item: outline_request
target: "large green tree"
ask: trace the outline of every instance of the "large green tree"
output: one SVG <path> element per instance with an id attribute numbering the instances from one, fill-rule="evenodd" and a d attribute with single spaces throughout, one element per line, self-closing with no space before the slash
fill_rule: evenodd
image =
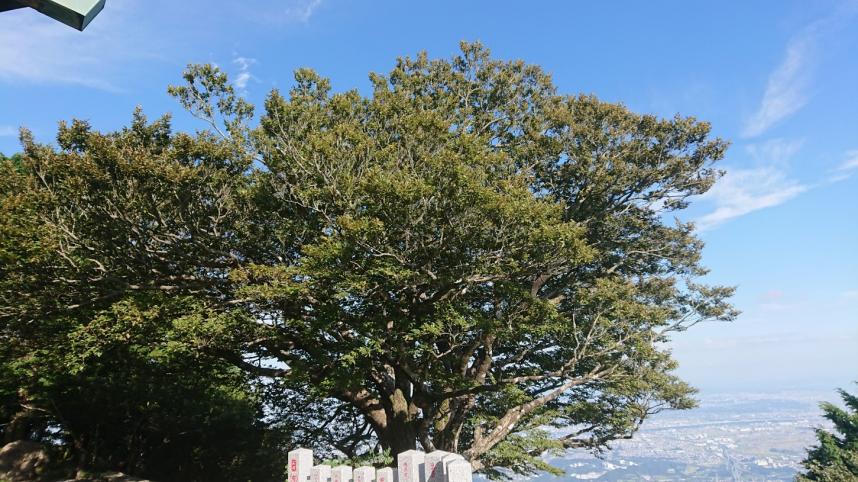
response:
<path id="1" fill-rule="evenodd" d="M 199 352 L 227 361 L 266 382 L 271 415 L 293 427 L 296 440 L 356 456 L 382 448 L 395 452 L 417 447 L 461 452 L 478 468 L 499 476 L 501 468 L 523 473 L 549 468 L 539 456 L 546 451 L 578 447 L 600 450 L 617 438 L 630 437 L 646 418 L 666 408 L 691 408 L 693 389 L 671 373 L 676 365 L 665 344 L 671 335 L 706 320 L 731 320 L 730 288 L 702 285 L 701 244 L 692 226 L 669 218 L 694 196 L 705 193 L 721 174 L 712 166 L 723 156 L 726 142 L 710 138 L 709 124 L 685 117 L 661 119 L 591 97 L 559 95 L 547 74 L 534 65 L 496 60 L 479 44 L 463 44 L 461 55 L 449 60 L 402 58 L 388 75 L 371 74 L 372 93 L 332 93 L 328 81 L 309 70 L 299 70 L 288 96 L 275 91 L 267 99 L 258 126 L 251 127 L 253 108 L 237 97 L 225 76 L 212 66 L 192 66 L 173 93 L 192 114 L 210 123 L 211 129 L 193 136 L 172 133 L 166 120 L 147 125 L 140 115 L 128 131 L 103 135 L 78 122 L 60 129 L 59 151 L 25 139 L 25 158 L 33 165 L 30 195 L 34 226 L 50 226 L 51 255 L 10 269 L 0 302 L 0 320 L 25 332 L 54 317 L 108 307 L 130 296 L 191 297 L 198 312 L 181 336 Z"/>
<path id="2" fill-rule="evenodd" d="M 168 281 L 184 255 L 140 243 L 166 233 L 147 230 L 149 208 L 188 230 L 187 216 L 204 197 L 201 191 L 223 189 L 213 177 L 231 177 L 201 160 L 215 158 L 218 148 L 204 137 L 166 136 L 166 118 L 149 125 L 139 112 L 130 128 L 112 134 L 93 134 L 83 122 L 61 126 L 58 140 L 62 151 L 35 145 L 24 131 L 25 155 L 0 160 L 0 444 L 25 439 L 41 441 L 51 448 L 60 472 L 115 470 L 165 481 L 282 480 L 286 460 L 280 434 L 264 421 L 263 389 L 244 371 L 199 349 L 203 340 L 219 335 L 206 328 L 216 326 L 225 331 L 248 321 L 216 309 L 203 298 L 171 289 Z M 143 273 L 156 287 L 130 287 L 131 271 L 138 281 Z M 218 261 L 205 253 L 209 265 Z M 134 252 L 135 245 L 151 256 Z"/>
<path id="3" fill-rule="evenodd" d="M 817 429 L 816 433 L 818 441 L 818 445 L 810 449 L 807 457 L 803 464 L 807 470 L 796 478 L 800 481 L 846 482 L 851 481 L 858 481 L 858 397 L 841 389 L 839 391 L 846 409 L 827 402 L 821 404 L 824 415 L 833 425 L 834 430 Z"/>

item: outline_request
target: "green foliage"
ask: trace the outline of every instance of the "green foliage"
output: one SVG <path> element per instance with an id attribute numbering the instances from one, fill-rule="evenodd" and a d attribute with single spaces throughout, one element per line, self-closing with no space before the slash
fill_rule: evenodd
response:
<path id="1" fill-rule="evenodd" d="M 14 154 L 9 157 L 6 156 L 2 153 L 0 153 L 0 163 L 7 164 L 5 163 L 10 163 L 13 168 L 19 171 L 23 169 L 23 156 L 19 153 Z"/>
<path id="2" fill-rule="evenodd" d="M 820 404 L 826 417 L 834 426 L 834 431 L 830 432 L 823 429 L 817 429 L 816 433 L 818 441 L 818 445 L 809 450 L 807 458 L 803 463 L 806 472 L 797 477 L 797 481 L 811 481 L 842 482 L 858 480 L 858 397 L 843 390 L 838 390 L 845 405 L 845 410 L 828 402 Z"/>
<path id="3" fill-rule="evenodd" d="M 282 480 L 285 463 L 282 434 L 264 422 L 262 392 L 253 378 L 231 364 L 198 349 L 204 342 L 216 348 L 247 332 L 240 327 L 252 326 L 240 313 L 225 312 L 194 293 L 199 285 L 190 272 L 177 273 L 193 254 L 214 270 L 219 262 L 213 250 L 228 249 L 206 236 L 226 217 L 225 181 L 231 179 L 221 161 L 225 149 L 210 137 L 171 136 L 167 118 L 149 125 L 139 111 L 129 129 L 106 135 L 94 133 L 81 121 L 61 126 L 58 139 L 62 152 L 34 144 L 25 133 L 25 155 L 3 161 L 0 176 L 0 421 L 6 441 L 27 437 L 56 446 L 57 458 L 83 471 L 118 470 L 159 480 Z"/>
<path id="4" fill-rule="evenodd" d="M 667 221 L 670 214 L 709 189 L 721 173 L 713 167 L 727 149 L 725 141 L 709 138 L 709 124 L 687 117 L 661 119 L 587 96 L 559 96 L 548 75 L 535 65 L 495 60 L 479 44 L 462 44 L 462 55 L 448 60 L 401 58 L 387 75 L 371 74 L 372 93 L 331 92 L 330 82 L 309 70 L 299 70 L 289 93 L 271 92 L 257 127 L 250 126 L 254 108 L 238 97 L 225 75 L 213 66 L 189 66 L 184 85 L 169 88 L 183 106 L 212 127 L 193 136 L 172 133 L 167 117 L 149 124 L 138 110 L 129 129 L 100 134 L 81 121 L 61 125 L 57 149 L 37 144 L 24 132 L 23 170 L 6 169 L 0 201 L 0 319 L 13 361 L 45 353 L 47 373 L 95 379 L 115 370 L 148 387 L 143 365 L 152 364 L 171 373 L 197 369 L 186 383 L 201 383 L 199 404 L 226 399 L 225 408 L 265 400 L 267 417 L 296 444 L 312 446 L 327 458 L 369 459 L 415 447 L 461 452 L 478 468 L 495 477 L 552 469 L 539 459 L 544 452 L 579 447 L 604 451 L 613 439 L 630 437 L 646 418 L 662 410 L 691 408 L 693 389 L 672 374 L 676 366 L 664 344 L 670 336 L 705 320 L 731 320 L 736 314 L 727 301 L 733 289 L 699 284 L 702 245 L 691 224 Z M 48 377 L 51 388 L 32 382 L 32 396 L 91 384 Z M 187 393 L 181 384 L 163 400 Z M 200 405 L 176 416 L 192 418 Z"/>
<path id="5" fill-rule="evenodd" d="M 97 469 L 117 469 L 161 480 L 235 480 L 243 477 L 264 480 L 281 471 L 284 465 L 274 433 L 269 433 L 262 421 L 262 404 L 246 376 L 238 369 L 189 350 L 184 329 L 186 319 L 199 315 L 190 299 L 123 299 L 66 334 L 63 346 L 37 352 L 18 364 L 24 375 L 20 389 L 29 402 L 39 407 L 49 407 L 40 423 L 61 428 L 60 434 L 45 434 L 46 438 L 59 436 L 74 443 L 78 463 Z"/>
<path id="6" fill-rule="evenodd" d="M 263 177 L 279 203 L 277 215 L 298 233 L 276 248 L 282 254 L 277 263 L 249 263 L 234 277 L 259 314 L 279 322 L 278 340 L 262 347 L 291 367 L 285 377 L 359 409 L 381 446 L 403 451 L 415 444 L 463 452 L 477 467 L 499 466 L 524 474 L 544 468 L 536 457 L 547 449 L 584 446 L 601 451 L 612 439 L 630 436 L 646 417 L 665 408 L 689 408 L 693 390 L 670 373 L 675 364 L 661 344 L 668 336 L 708 319 L 730 320 L 736 314 L 725 301 L 732 289 L 700 285 L 694 279 L 706 272 L 699 264 L 701 245 L 690 224 L 665 224 L 666 213 L 685 207 L 690 197 L 704 193 L 720 175 L 712 166 L 724 154 L 725 142 L 708 139 L 709 125 L 690 118 L 658 119 L 586 96 L 558 96 L 548 76 L 535 66 L 493 60 L 481 46 L 464 44 L 462 55 L 451 60 L 400 59 L 390 75 L 372 75 L 373 94 L 366 98 L 354 91 L 331 93 L 329 81 L 308 70 L 299 71 L 287 98 L 275 91 L 269 96 L 256 138 Z M 540 426 L 575 428 L 549 444 Z"/>
<path id="7" fill-rule="evenodd" d="M 332 466 L 346 465 L 354 467 L 367 466 L 375 466 L 379 467 L 396 466 L 396 461 L 394 456 L 392 456 L 389 450 L 384 450 L 377 452 L 369 452 L 353 457 L 346 458 L 340 457 L 335 457 L 321 460 L 320 463 Z"/>

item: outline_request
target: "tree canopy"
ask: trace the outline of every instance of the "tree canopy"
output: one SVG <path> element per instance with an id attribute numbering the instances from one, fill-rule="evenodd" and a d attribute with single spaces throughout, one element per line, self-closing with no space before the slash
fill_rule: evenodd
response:
<path id="1" fill-rule="evenodd" d="M 834 482 L 853 481 L 858 480 L 858 397 L 841 389 L 839 393 L 845 406 L 841 408 L 829 402 L 825 402 L 821 404 L 824 415 L 833 425 L 833 432 L 821 428 L 816 430 L 818 445 L 810 449 L 807 457 L 803 462 L 806 471 L 797 477 L 797 481 L 813 481 Z"/>
<path id="2" fill-rule="evenodd" d="M 579 447 L 600 451 L 614 439 L 630 437 L 646 418 L 664 409 L 693 407 L 693 389 L 672 373 L 676 365 L 666 344 L 670 336 L 705 320 L 732 320 L 731 288 L 702 283 L 701 243 L 692 225 L 669 217 L 715 183 L 727 143 L 710 135 L 710 125 L 687 116 L 662 119 L 587 95 L 560 95 L 546 72 L 520 61 L 496 61 L 480 44 L 462 44 L 462 54 L 451 59 L 401 58 L 389 74 L 371 74 L 372 92 L 332 92 L 329 81 L 310 70 L 298 70 L 289 93 L 272 91 L 256 124 L 253 107 L 237 96 L 225 75 L 213 66 L 189 66 L 183 85 L 169 89 L 192 114 L 209 123 L 210 129 L 192 135 L 172 132 L 168 117 L 149 123 L 139 111 L 128 129 L 103 135 L 80 120 L 60 127 L 57 150 L 24 136 L 24 172 L 2 179 L 0 315 L 3 336 L 22 341 L 77 330 L 74 347 L 98 359 L 104 339 L 132 346 L 140 317 L 133 310 L 154 310 L 152 325 L 169 350 L 236 368 L 263 388 L 270 420 L 288 427 L 291 441 L 354 457 L 418 447 L 459 452 L 490 476 L 552 469 L 539 457 L 547 451 Z M 140 363 L 162 354 L 135 350 Z M 21 342 L 17 357 L 29 357 L 33 347 Z"/>
<path id="3" fill-rule="evenodd" d="M 151 198 L 190 210 L 202 198 L 189 190 L 194 178 L 204 178 L 205 167 L 182 166 L 180 159 L 164 157 L 177 141 L 202 156 L 211 147 L 204 139 L 185 136 L 157 138 L 165 122 L 148 124 L 139 112 L 130 128 L 111 134 L 86 133 L 87 148 L 79 143 L 88 127 L 80 122 L 60 127 L 61 152 L 34 144 L 28 133 L 24 132 L 25 155 L 0 160 L 0 433 L 0 443 L 30 438 L 51 447 L 59 476 L 68 468 L 81 474 L 113 469 L 162 481 L 282 480 L 286 460 L 281 432 L 265 422 L 263 392 L 251 376 L 229 363 L 199 350 L 198 338 L 206 338 L 200 321 L 221 317 L 220 326 L 230 326 L 229 313 L 218 314 L 201 299 L 165 289 L 145 289 L 122 284 L 129 269 L 152 278 L 159 267 L 152 258 L 141 264 L 142 255 L 126 249 L 138 243 L 135 232 Z M 171 212 L 172 220 L 182 223 L 181 213 Z"/>

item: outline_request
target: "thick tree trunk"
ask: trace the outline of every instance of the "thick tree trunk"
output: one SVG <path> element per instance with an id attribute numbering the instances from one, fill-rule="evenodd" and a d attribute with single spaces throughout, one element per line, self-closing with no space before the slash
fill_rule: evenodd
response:
<path id="1" fill-rule="evenodd" d="M 419 439 L 418 417 L 419 411 L 411 399 L 410 394 L 412 389 L 404 377 L 396 379 L 400 383 L 392 385 L 390 391 L 378 397 L 371 394 L 366 390 L 355 392 L 344 392 L 344 398 L 361 410 L 373 429 L 382 447 L 390 450 L 392 456 L 396 457 L 399 453 L 417 448 Z"/>
<path id="2" fill-rule="evenodd" d="M 400 385 L 389 395 L 386 409 L 387 421 L 382 442 L 385 447 L 390 449 L 391 453 L 394 457 L 398 454 L 407 450 L 417 449 L 417 429 L 415 421 L 416 409 L 406 395 L 410 390 L 410 386 L 405 385 L 400 378 Z"/>
<path id="3" fill-rule="evenodd" d="M 392 456 L 395 458 L 398 454 L 408 450 L 412 450 L 417 448 L 417 434 L 413 423 L 398 423 L 394 421 L 385 428 L 382 433 L 378 433 L 379 439 L 383 447 L 389 449 Z"/>

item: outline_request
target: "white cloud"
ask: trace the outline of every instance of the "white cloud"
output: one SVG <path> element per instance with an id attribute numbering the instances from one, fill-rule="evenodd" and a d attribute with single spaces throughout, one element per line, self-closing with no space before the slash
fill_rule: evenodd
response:
<path id="1" fill-rule="evenodd" d="M 714 210 L 696 220 L 698 227 L 702 230 L 710 229 L 734 218 L 748 214 L 755 211 L 779 205 L 795 197 L 809 188 L 794 180 L 788 179 L 783 171 L 772 166 L 751 169 L 737 169 L 729 170 L 723 178 L 716 183 L 711 190 L 700 198 L 713 202 Z"/>
<path id="2" fill-rule="evenodd" d="M 12 126 L 4 125 L 0 125 L 0 137 L 6 137 L 17 136 L 18 134 L 18 129 Z"/>
<path id="3" fill-rule="evenodd" d="M 249 81 L 255 78 L 250 71 L 250 66 L 256 63 L 256 59 L 238 56 L 233 59 L 233 63 L 237 65 L 239 69 L 239 71 L 233 82 L 236 87 L 241 91 L 245 90 Z"/>
<path id="4" fill-rule="evenodd" d="M 758 167 L 727 169 L 726 173 L 700 200 L 710 205 L 711 211 L 695 220 L 701 230 L 711 229 L 729 220 L 752 212 L 782 204 L 812 187 L 787 177 L 788 161 L 799 151 L 804 143 L 804 139 L 793 139 L 777 138 L 761 142 L 748 144 L 745 148 L 749 157 Z"/>
<path id="5" fill-rule="evenodd" d="M 742 133 L 743 137 L 755 137 L 761 135 L 775 125 L 796 113 L 808 102 L 815 61 L 820 55 L 820 44 L 838 41 L 838 31 L 858 13 L 858 0 L 843 1 L 832 14 L 808 24 L 788 41 L 783 60 L 770 74 L 759 107 L 745 122 Z"/>
<path id="6" fill-rule="evenodd" d="M 237 87 L 241 90 L 245 89 L 248 82 L 252 77 L 250 73 L 246 71 L 240 71 L 236 78 L 234 82 Z"/>
<path id="7" fill-rule="evenodd" d="M 808 99 L 807 90 L 811 75 L 810 61 L 813 57 L 816 46 L 820 22 L 815 22 L 809 26 L 789 41 L 783 61 L 770 75 L 760 105 L 756 111 L 745 123 L 742 135 L 746 137 L 756 137 L 768 130 L 772 126 L 795 113 L 805 105 Z"/>

